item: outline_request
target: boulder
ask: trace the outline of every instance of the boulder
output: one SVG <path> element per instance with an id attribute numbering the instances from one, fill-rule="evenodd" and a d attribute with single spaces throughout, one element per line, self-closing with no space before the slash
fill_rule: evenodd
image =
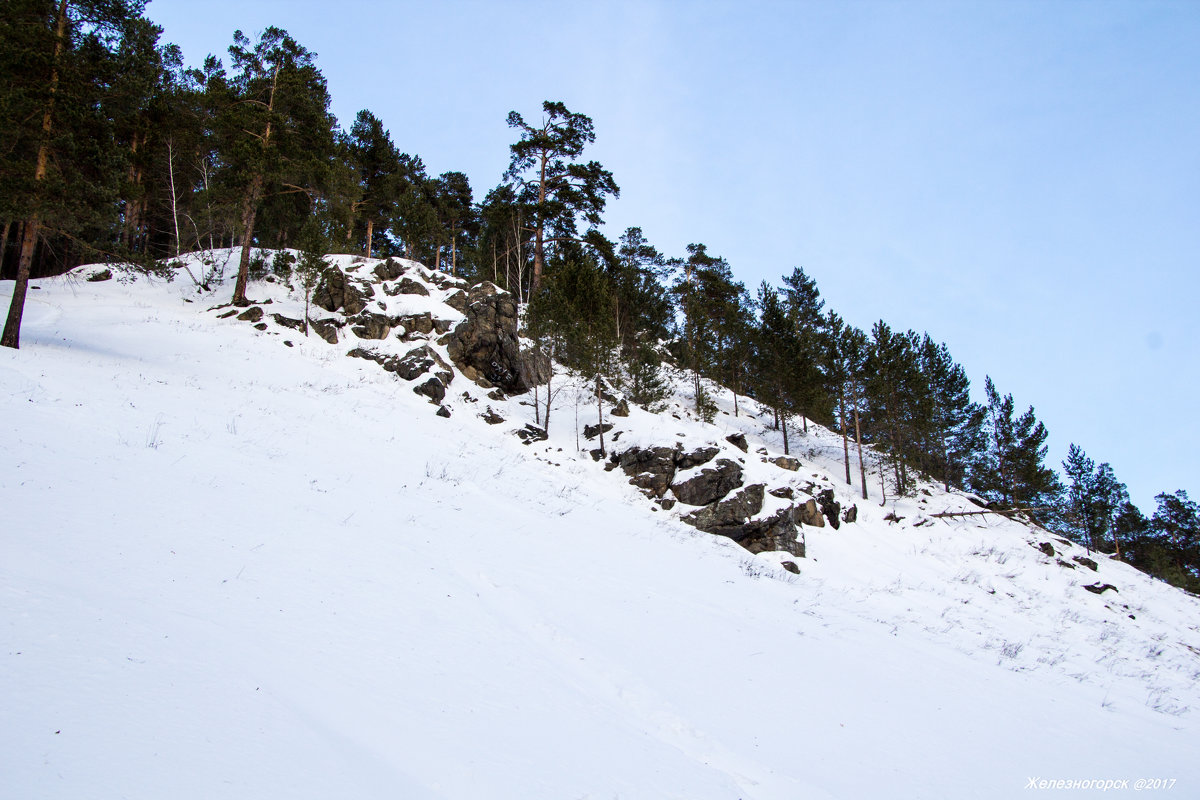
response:
<path id="1" fill-rule="evenodd" d="M 719 447 L 711 446 L 699 448 L 689 453 L 682 453 L 677 456 L 676 461 L 676 467 L 681 470 L 696 467 L 711 461 L 720 451 Z"/>
<path id="2" fill-rule="evenodd" d="M 823 516 L 817 504 L 816 500 L 810 499 L 796 508 L 796 515 L 800 523 L 814 527 L 824 527 L 825 521 Z"/>
<path id="3" fill-rule="evenodd" d="M 380 281 L 393 281 L 397 279 L 404 273 L 405 269 L 403 265 L 389 257 L 387 260 L 377 265 L 373 271 Z"/>
<path id="4" fill-rule="evenodd" d="M 1099 595 L 1108 590 L 1119 591 L 1116 587 L 1110 584 L 1097 582 L 1099 583 L 1091 585 L 1085 585 L 1083 588 L 1092 593 Z"/>
<path id="5" fill-rule="evenodd" d="M 280 314 L 276 313 L 271 316 L 275 323 L 283 327 L 295 330 L 303 330 L 304 325 L 303 320 L 290 318 Z"/>
<path id="6" fill-rule="evenodd" d="M 397 317 L 395 322 L 405 327 L 406 333 L 419 333 L 428 335 L 432 333 L 434 329 L 432 315 L 428 312 L 420 314 L 406 315 Z"/>
<path id="7" fill-rule="evenodd" d="M 236 316 L 238 320 L 256 323 L 260 322 L 264 315 L 262 308 L 257 306 L 253 306 Z"/>
<path id="8" fill-rule="evenodd" d="M 350 320 L 351 330 L 359 339 L 376 340 L 385 339 L 391 331 L 391 321 L 389 317 L 378 313 L 364 312 Z"/>
<path id="9" fill-rule="evenodd" d="M 438 353 L 427 345 L 415 348 L 396 360 L 392 366 L 385 365 L 385 369 L 393 372 L 405 380 L 413 380 L 425 374 L 436 367 L 438 371 L 438 375 L 444 384 L 448 385 L 452 378 L 452 369 Z"/>
<path id="10" fill-rule="evenodd" d="M 856 523 L 858 510 L 856 505 L 853 505 L 846 509 L 842 517 L 844 523 Z"/>
<path id="11" fill-rule="evenodd" d="M 715 468 L 705 468 L 698 474 L 684 481 L 670 485 L 677 500 L 689 505 L 705 506 L 723 498 L 731 491 L 742 486 L 742 467 L 735 462 L 728 459 L 721 459 L 716 462 Z"/>
<path id="12" fill-rule="evenodd" d="M 108 268 L 95 272 L 88 276 L 86 280 L 89 282 L 101 282 L 111 280 L 113 277 L 112 271 Z"/>
<path id="13" fill-rule="evenodd" d="M 484 413 L 479 416 L 486 422 L 491 425 L 501 424 L 506 421 L 504 418 L 499 416 L 490 406 L 487 406 Z"/>
<path id="14" fill-rule="evenodd" d="M 341 309 L 348 315 L 358 314 L 366 307 L 367 296 L 350 281 L 338 267 L 329 267 L 323 274 L 312 296 L 312 303 L 329 312 L 335 312 Z"/>
<path id="15" fill-rule="evenodd" d="M 730 435 L 726 437 L 726 441 L 732 444 L 743 452 L 748 452 L 748 445 L 744 433 L 739 432 Z"/>
<path id="16" fill-rule="evenodd" d="M 764 498 L 764 485 L 754 484 L 726 499 L 714 502 L 696 511 L 682 517 L 683 521 L 705 532 L 715 533 L 737 539 L 743 525 L 753 516 L 761 511 Z"/>
<path id="17" fill-rule="evenodd" d="M 486 282 L 471 288 L 464 318 L 447 336 L 447 346 L 450 357 L 468 379 L 500 388 L 510 395 L 524 393 L 534 386 L 546 382 L 550 376 L 549 360 L 520 350 L 517 332 L 517 305 L 512 295 L 501 291 L 492 284 Z"/>
<path id="18" fill-rule="evenodd" d="M 445 304 L 461 313 L 465 313 L 468 301 L 468 293 L 460 289 L 449 296 L 444 300 Z"/>
<path id="19" fill-rule="evenodd" d="M 584 437 L 587 439 L 594 439 L 602 433 L 606 433 L 611 430 L 614 426 L 612 423 L 603 423 L 605 424 L 589 425 L 585 425 L 583 431 Z"/>
<path id="20" fill-rule="evenodd" d="M 752 553 L 782 551 L 798 557 L 805 557 L 805 546 L 799 535 L 795 520 L 795 507 L 789 506 L 761 520 L 751 520 L 742 526 L 737 542 Z"/>
<path id="21" fill-rule="evenodd" d="M 675 474 L 675 462 L 676 448 L 654 447 L 645 449 L 633 448 L 612 457 L 630 479 L 630 484 L 638 487 L 650 497 L 662 498 L 670 487 Z"/>
<path id="22" fill-rule="evenodd" d="M 1075 556 L 1072 560 L 1081 565 L 1093 571 L 1098 571 L 1098 565 L 1095 560 L 1082 556 Z"/>
<path id="23" fill-rule="evenodd" d="M 424 296 L 429 296 L 429 290 L 424 284 L 410 278 L 404 277 L 394 288 L 393 295 L 398 294 L 404 294 Z"/>
<path id="24" fill-rule="evenodd" d="M 438 375 L 433 375 L 423 382 L 413 387 L 414 394 L 415 393 L 429 398 L 432 403 L 440 405 L 446 394 L 446 387 Z"/>
<path id="25" fill-rule="evenodd" d="M 630 413 L 629 405 L 626 399 L 622 398 L 610 411 L 610 415 L 616 417 L 628 417 Z"/>
<path id="26" fill-rule="evenodd" d="M 801 465 L 797 459 L 789 456 L 780 456 L 772 460 L 772 463 L 783 469 L 791 471 L 798 471 Z"/>
<path id="27" fill-rule="evenodd" d="M 331 344 L 336 344 L 338 341 L 338 329 L 341 325 L 337 320 L 329 319 L 315 320 L 309 319 L 309 325 L 310 329 L 324 340 Z"/>
<path id="28" fill-rule="evenodd" d="M 1037 545 L 1038 549 L 1045 555 L 1048 557 L 1054 557 L 1056 553 L 1052 544 L 1048 542 L 1043 542 Z"/>
<path id="29" fill-rule="evenodd" d="M 769 490 L 769 494 L 780 499 L 795 500 L 795 494 L 793 488 L 788 486 L 771 489 Z"/>
<path id="30" fill-rule="evenodd" d="M 835 500 L 834 491 L 831 489 L 826 489 L 819 492 L 816 499 L 823 514 L 828 521 L 832 528 L 836 530 L 840 528 L 841 521 L 840 516 L 841 508 L 839 503 Z"/>
<path id="31" fill-rule="evenodd" d="M 545 430 L 532 424 L 527 424 L 525 427 L 516 431 L 516 435 L 521 439 L 524 444 L 528 445 L 536 441 L 544 441 L 548 439 L 548 435 Z"/>
<path id="32" fill-rule="evenodd" d="M 791 573 L 796 574 L 800 574 L 799 568 L 794 562 L 790 561 L 781 561 L 780 566 L 785 570 Z"/>
<path id="33" fill-rule="evenodd" d="M 451 418 L 451 412 L 449 408 L 443 405 L 441 405 L 436 413 L 437 416 L 445 418 Z"/>

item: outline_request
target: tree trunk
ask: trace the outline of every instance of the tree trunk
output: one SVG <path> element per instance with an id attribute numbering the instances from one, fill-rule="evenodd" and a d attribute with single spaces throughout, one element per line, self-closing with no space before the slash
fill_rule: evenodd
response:
<path id="1" fill-rule="evenodd" d="M 785 455 L 790 455 L 787 418 L 786 412 L 779 414 L 780 423 L 782 427 L 783 434 L 784 450 Z"/>
<path id="2" fill-rule="evenodd" d="M 168 157 L 169 175 L 171 195 L 171 205 L 175 237 L 175 254 L 177 258 L 180 254 L 181 246 L 179 229 L 176 191 L 173 166 L 173 140 L 168 139 L 167 145 L 168 151 Z"/>
<path id="3" fill-rule="evenodd" d="M 3 267 L 7 250 L 7 244 L 12 223 L 12 220 L 6 220 L 3 229 L 2 237 L 0 237 L 0 274 L 3 274 Z"/>
<path id="4" fill-rule="evenodd" d="M 456 266 L 457 244 L 457 235 L 453 234 L 451 242 L 451 275 L 456 277 Z"/>
<path id="5" fill-rule="evenodd" d="M 852 484 L 848 448 L 848 441 L 847 422 L 845 408 L 845 385 L 843 382 L 839 387 L 839 410 L 840 424 L 843 441 L 845 473 L 845 480 L 848 485 Z"/>
<path id="6" fill-rule="evenodd" d="M 598 426 L 600 431 L 599 434 L 600 450 L 602 459 L 606 457 L 604 439 L 603 418 L 601 385 L 600 376 L 597 374 L 595 387 L 599 421 Z"/>
<path id="7" fill-rule="evenodd" d="M 372 253 L 373 233 L 373 218 L 368 218 L 367 223 L 365 257 L 369 259 Z"/>
<path id="8" fill-rule="evenodd" d="M 852 399 L 855 428 L 856 447 L 857 447 L 860 472 L 862 499 L 869 499 L 868 494 L 867 479 L 862 449 L 861 432 L 857 391 L 857 385 L 852 383 Z"/>
<path id="9" fill-rule="evenodd" d="M 36 212 L 26 221 L 18 263 L 18 269 L 11 303 L 0 345 L 19 349 L 19 334 L 31 265 L 41 225 L 40 215 Z M 53 113 L 59 78 L 58 64 L 61 56 L 66 29 L 68 0 L 61 0 L 57 15 L 54 50 L 48 97 L 42 120 L 43 138 L 39 146 L 34 178 L 35 187 L 44 180 L 49 160 L 48 141 L 53 129 Z M 34 208 L 38 204 L 35 198 Z"/>
<path id="10" fill-rule="evenodd" d="M 535 247 L 533 272 L 529 296 L 534 297 L 540 283 L 544 264 L 544 205 L 546 197 L 545 180 L 548 155 L 544 150 L 541 155 L 539 171 L 539 193 L 537 209 L 537 222 L 535 230 Z"/>
<path id="11" fill-rule="evenodd" d="M 248 278 L 250 255 L 250 247 L 253 240 L 253 231 L 259 202 L 263 187 L 264 175 L 260 169 L 253 177 L 247 194 L 243 212 L 243 241 L 242 250 L 232 303 L 236 306 L 248 306 L 249 302 L 245 295 Z M 272 125 L 270 115 L 273 114 L 274 100 L 277 86 L 278 66 L 273 71 L 272 84 L 267 108 L 268 116 L 261 145 L 264 153 L 269 146 Z"/>
<path id="12" fill-rule="evenodd" d="M 253 234 L 257 211 L 258 203 L 261 193 L 263 179 L 261 173 L 255 175 L 245 197 L 242 216 L 243 232 L 242 250 L 232 303 L 236 306 L 246 306 L 250 305 L 246 295 L 250 258 L 250 250 L 253 239 Z"/>

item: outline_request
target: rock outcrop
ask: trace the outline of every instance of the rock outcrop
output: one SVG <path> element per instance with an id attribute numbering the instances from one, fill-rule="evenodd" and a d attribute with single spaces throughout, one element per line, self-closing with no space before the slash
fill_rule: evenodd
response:
<path id="1" fill-rule="evenodd" d="M 330 312 L 343 310 L 346 315 L 356 315 L 364 310 L 369 296 L 360 289 L 337 267 L 329 267 L 323 274 L 312 296 L 312 304 Z"/>
<path id="2" fill-rule="evenodd" d="M 517 303 L 511 295 L 498 289 L 491 283 L 485 282 L 470 289 L 464 313 L 466 318 L 449 333 L 446 342 L 450 358 L 466 377 L 488 388 L 495 386 L 510 394 L 520 394 L 549 379 L 550 366 L 547 360 L 520 350 L 517 332 Z"/>
<path id="3" fill-rule="evenodd" d="M 735 462 L 728 459 L 719 459 L 714 468 L 704 468 L 696 475 L 684 481 L 672 484 L 671 490 L 679 501 L 689 505 L 704 506 L 723 498 L 731 491 L 742 485 L 742 468 Z"/>

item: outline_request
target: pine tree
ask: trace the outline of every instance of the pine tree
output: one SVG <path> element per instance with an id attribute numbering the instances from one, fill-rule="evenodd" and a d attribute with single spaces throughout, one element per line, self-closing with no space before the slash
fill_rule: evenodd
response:
<path id="1" fill-rule="evenodd" d="M 381 121 L 368 110 L 360 110 L 351 128 L 347 142 L 347 156 L 357 179 L 357 198 L 350 207 L 353 217 L 365 221 L 364 244 L 364 256 L 371 258 L 377 225 L 382 229 L 394 213 L 401 188 L 401 170 L 400 155 Z M 357 229 L 353 224 L 347 235 L 352 235 Z"/>
<path id="2" fill-rule="evenodd" d="M 940 476 L 946 492 L 950 491 L 951 485 L 964 486 L 968 462 L 981 445 L 981 428 L 984 410 L 970 400 L 970 384 L 964 369 L 953 360 L 945 343 L 938 345 L 925 333 L 918 354 L 921 372 L 928 390 L 928 413 L 923 426 L 929 436 L 924 448 L 929 457 L 929 472 Z"/>
<path id="3" fill-rule="evenodd" d="M 701 375 L 712 376 L 717 372 L 730 337 L 731 321 L 740 311 L 739 300 L 744 292 L 743 285 L 734 281 L 728 263 L 722 258 L 709 255 L 704 244 L 688 244 L 688 258 L 678 265 L 681 271 L 673 289 L 682 312 L 682 326 L 680 338 L 684 362 L 693 375 L 696 414 L 710 422 L 716 408 L 702 386 Z"/>
<path id="4" fill-rule="evenodd" d="M 228 168 L 227 179 L 241 190 L 241 221 L 242 251 L 233 299 L 235 305 L 249 305 L 246 295 L 251 247 L 255 239 L 255 226 L 264 198 L 302 193 L 310 198 L 333 149 L 333 122 L 328 110 L 330 100 L 324 78 L 316 67 L 313 55 L 278 27 L 268 27 L 254 45 L 238 30 L 229 51 L 234 73 L 229 83 L 231 98 L 222 110 L 220 125 L 224 140 L 222 156 Z"/>
<path id="5" fill-rule="evenodd" d="M 0 66 L 4 66 L 4 86 L 0 90 L 0 107 L 5 109 L 2 133 L 4 198 L 0 203 L 7 231 L 12 222 L 20 220 L 19 251 L 15 286 L 0 345 L 18 348 L 25 299 L 37 244 L 48 234 L 61 236 L 75 244 L 97 239 L 115 220 L 115 198 L 126 155 L 117 145 L 113 119 L 122 115 L 121 105 L 141 101 L 118 90 L 108 97 L 109 90 L 123 88 L 120 55 L 128 37 L 155 42 L 158 31 L 141 17 L 144 2 L 116 0 L 100 3 L 77 0 L 11 0 L 0 17 Z"/>
<path id="6" fill-rule="evenodd" d="M 506 178 L 521 187 L 523 198 L 533 208 L 534 248 L 530 295 L 537 292 L 546 260 L 546 246 L 578 239 L 577 220 L 581 218 L 593 227 L 599 225 L 608 196 L 619 197 L 619 189 L 611 174 L 595 161 L 578 163 L 584 148 L 595 141 L 592 120 L 584 114 L 570 112 L 562 102 L 544 101 L 541 125 L 529 125 L 516 110 L 508 115 L 508 125 L 521 131 L 521 138 L 510 147 L 511 159 Z"/>
<path id="7" fill-rule="evenodd" d="M 1011 394 L 1001 397 L 989 376 L 985 381 L 986 409 L 983 428 L 986 444 L 980 452 L 972 470 L 971 480 L 973 488 L 982 494 L 1012 506 L 1027 506 L 1044 507 L 1054 505 L 1062 490 L 1056 474 L 1043 464 L 1048 449 L 1045 443 L 1048 433 L 1043 424 L 1037 420 L 1032 405 L 1019 417 L 1014 418 L 1014 402 Z"/>
<path id="8" fill-rule="evenodd" d="M 825 379 L 820 367 L 823 360 L 822 345 L 824 319 L 822 313 L 824 302 L 814 280 L 808 276 L 802 268 L 795 268 L 791 274 L 783 278 L 782 296 L 788 317 L 795 330 L 795 350 L 790 370 L 795 374 L 793 400 L 803 420 L 804 432 L 807 433 L 807 421 L 817 412 L 823 410 L 826 402 Z"/>

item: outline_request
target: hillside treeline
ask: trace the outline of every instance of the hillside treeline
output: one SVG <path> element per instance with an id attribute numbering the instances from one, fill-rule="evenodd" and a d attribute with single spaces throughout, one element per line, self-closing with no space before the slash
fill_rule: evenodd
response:
<path id="1" fill-rule="evenodd" d="M 981 402 L 973 401 L 966 372 L 945 345 L 924 332 L 895 330 L 882 320 L 861 331 L 826 306 L 813 279 L 797 267 L 773 284 L 745 287 L 725 260 L 697 242 L 680 254 L 662 254 L 636 226 L 612 241 L 602 230 L 604 210 L 620 190 L 613 175 L 586 154 L 595 137 L 591 118 L 549 101 L 528 118 L 515 111 L 507 119 L 513 134 L 510 167 L 494 187 L 478 192 L 461 171 L 430 175 L 419 155 L 401 151 L 382 120 L 363 109 L 346 129 L 331 114 L 328 87 L 311 51 L 274 26 L 253 40 L 236 31 L 225 53 L 191 69 L 134 0 L 9 0 L 0 27 L 0 177 L 0 269 L 15 285 L 2 343 L 17 347 L 27 281 L 94 260 L 164 271 L 179 253 L 225 247 L 242 247 L 233 302 L 245 305 L 250 280 L 271 266 L 253 258 L 251 247 L 406 257 L 473 280 L 491 280 L 525 303 L 529 335 L 555 360 L 618 385 L 635 401 L 652 408 L 665 394 L 664 364 L 691 375 L 695 414 L 712 419 L 714 385 L 729 387 L 737 410 L 748 399 L 768 409 L 788 452 L 804 439 L 810 420 L 841 434 L 846 482 L 857 478 L 864 499 L 919 491 L 922 479 L 975 493 L 995 509 L 1019 509 L 1036 522 L 1192 591 L 1200 590 L 1200 508 L 1182 491 L 1160 494 L 1149 518 L 1138 509 L 1108 463 L 1097 463 L 1075 444 L 1059 471 L 1045 464 L 1047 427 L 986 378 Z M 287 261 L 275 263 L 287 278 Z"/>

